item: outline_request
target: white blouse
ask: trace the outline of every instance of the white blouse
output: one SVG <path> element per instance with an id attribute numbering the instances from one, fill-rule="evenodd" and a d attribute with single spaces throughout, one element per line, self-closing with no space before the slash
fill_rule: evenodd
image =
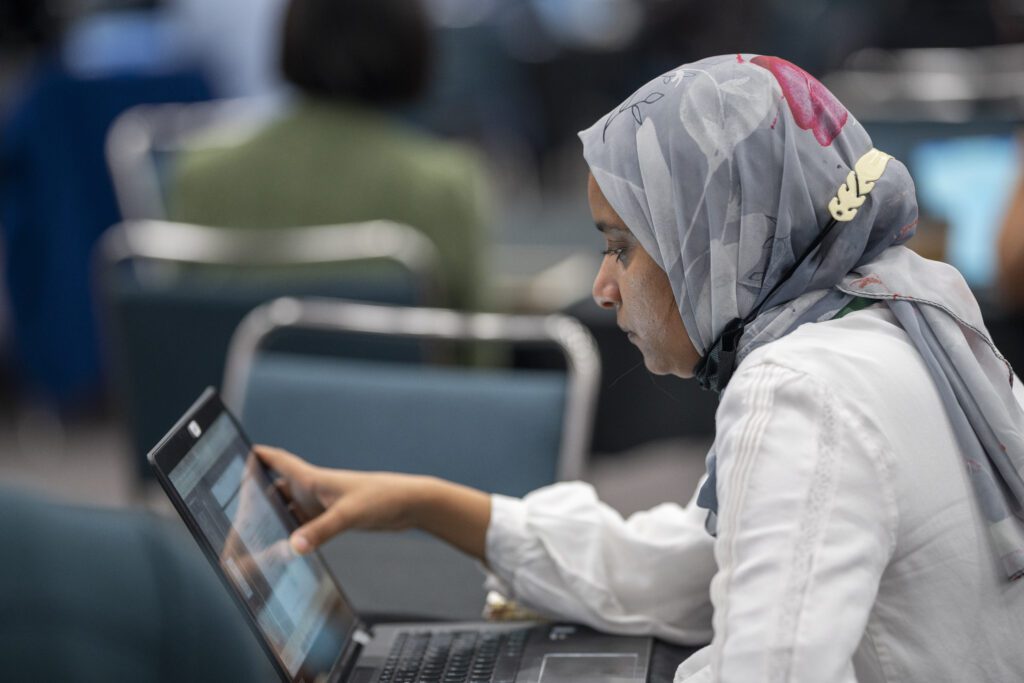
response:
<path id="1" fill-rule="evenodd" d="M 801 681 L 809 683 L 1024 682 L 1024 582 L 1008 583 L 995 557 L 948 418 L 922 360 L 887 309 L 876 306 L 833 321 L 809 325 L 750 354 L 738 368 L 717 411 L 718 496 L 720 503 L 717 540 L 704 532 L 705 509 L 668 503 L 624 519 L 597 499 L 591 486 L 577 482 L 552 485 L 520 499 L 494 496 L 486 551 L 494 585 L 534 609 L 617 633 L 650 634 L 685 644 L 712 642 L 680 666 L 676 683 Z M 1024 393 L 1016 380 L 1014 394 L 1024 405 Z"/>

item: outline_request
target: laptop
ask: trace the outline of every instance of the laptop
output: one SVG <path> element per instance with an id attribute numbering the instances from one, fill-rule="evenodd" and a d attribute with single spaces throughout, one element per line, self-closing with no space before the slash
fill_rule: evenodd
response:
<path id="1" fill-rule="evenodd" d="M 367 625 L 353 609 L 318 551 L 301 557 L 292 552 L 287 538 L 299 525 L 274 484 L 275 475 L 255 455 L 237 420 L 226 410 L 215 390 L 209 387 L 148 456 L 158 480 L 241 609 L 283 682 L 310 683 L 342 681 L 356 683 L 641 683 L 647 681 L 653 643 L 649 637 L 610 636 L 573 624 L 528 622 L 443 622 Z"/>

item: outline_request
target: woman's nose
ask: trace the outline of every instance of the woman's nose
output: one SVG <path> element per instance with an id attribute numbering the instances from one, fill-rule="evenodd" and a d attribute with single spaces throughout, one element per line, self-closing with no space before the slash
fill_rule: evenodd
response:
<path id="1" fill-rule="evenodd" d="M 616 280 L 608 273 L 608 269 L 606 265 L 609 259 L 606 258 L 598 272 L 593 285 L 592 294 L 594 300 L 600 307 L 608 309 L 616 308 L 621 302 L 621 295 Z"/>

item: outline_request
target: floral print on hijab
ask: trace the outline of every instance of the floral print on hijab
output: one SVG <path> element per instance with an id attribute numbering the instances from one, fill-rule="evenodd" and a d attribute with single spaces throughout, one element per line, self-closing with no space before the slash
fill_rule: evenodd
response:
<path id="1" fill-rule="evenodd" d="M 839 223 L 805 261 L 798 261 L 831 218 L 827 207 L 860 158 L 874 148 L 866 131 L 824 86 L 796 66 L 777 58 L 752 55 L 727 55 L 685 65 L 651 81 L 581 135 L 585 159 L 605 196 L 655 262 L 667 273 L 687 333 L 699 353 L 705 356 L 730 322 L 757 311 L 739 339 L 738 363 L 754 349 L 784 336 L 802 324 L 831 319 L 856 296 L 883 301 L 891 309 L 928 366 L 956 432 L 975 493 L 989 523 L 990 537 L 1010 579 L 1024 575 L 1024 477 L 1024 413 L 1012 395 L 1013 372 L 989 339 L 975 299 L 960 274 L 950 266 L 919 257 L 902 245 L 913 235 L 918 213 L 913 183 L 904 165 L 892 158 L 852 220 Z M 708 455 L 709 478 L 698 501 L 709 509 L 708 530 L 716 528 L 715 448 Z"/>
<path id="2" fill-rule="evenodd" d="M 797 66 L 776 57 L 759 56 L 751 58 L 750 62 L 771 71 L 779 84 L 797 125 L 804 130 L 810 130 L 821 146 L 828 146 L 839 135 L 848 118 L 848 113 L 844 106 L 823 86 L 819 82 Z"/>

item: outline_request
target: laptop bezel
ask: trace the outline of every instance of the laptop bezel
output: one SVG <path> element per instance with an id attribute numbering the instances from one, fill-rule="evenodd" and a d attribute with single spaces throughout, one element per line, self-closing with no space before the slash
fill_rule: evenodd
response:
<path id="1" fill-rule="evenodd" d="M 253 446 L 238 420 L 223 404 L 215 387 L 207 387 L 202 394 L 149 453 L 147 458 L 154 470 L 157 480 L 224 585 L 245 617 L 248 624 L 282 680 L 296 683 L 303 680 L 300 670 L 294 677 L 289 674 L 260 628 L 257 618 L 228 577 L 220 563 L 218 554 L 204 534 L 197 521 L 169 478 L 169 474 L 189 452 L 214 421 L 222 415 L 227 416 L 245 445 L 251 450 Z M 358 658 L 361 647 L 359 634 L 370 632 L 357 612 L 353 609 L 354 625 L 345 644 L 327 672 L 330 680 L 341 680 L 340 674 L 353 666 Z M 350 602 L 318 550 L 312 553 L 323 566 L 341 597 L 351 607 Z M 299 527 L 299 521 L 289 514 L 286 521 L 290 531 Z M 269 480 L 273 481 L 276 475 L 258 460 Z M 194 422 L 200 427 L 200 436 L 195 436 L 188 428 Z"/>

